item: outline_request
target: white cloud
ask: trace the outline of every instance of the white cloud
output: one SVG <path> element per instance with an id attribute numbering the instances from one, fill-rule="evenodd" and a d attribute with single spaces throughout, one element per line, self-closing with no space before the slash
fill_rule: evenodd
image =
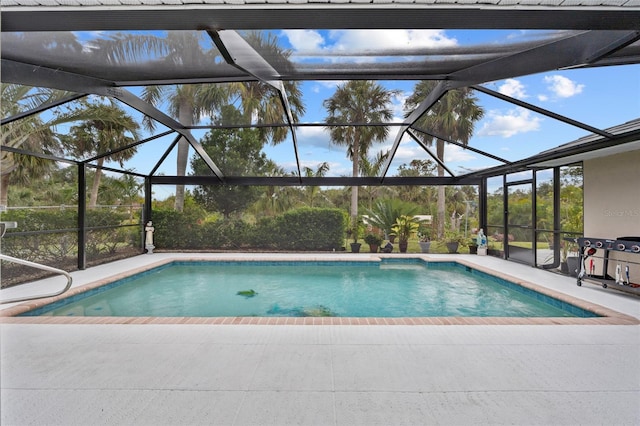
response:
<path id="1" fill-rule="evenodd" d="M 547 85 L 548 90 L 552 92 L 556 97 L 563 98 L 568 98 L 576 95 L 581 93 L 585 87 L 583 84 L 579 84 L 563 76 L 559 75 L 554 75 L 550 76 L 545 76 L 544 81 Z"/>
<path id="2" fill-rule="evenodd" d="M 283 30 L 284 33 L 295 51 L 310 51 L 312 52 L 321 50 L 324 40 L 322 36 L 319 32 L 311 30 Z"/>
<path id="3" fill-rule="evenodd" d="M 392 97 L 391 102 L 391 106 L 393 113 L 393 117 L 391 121 L 394 122 L 402 122 L 404 119 L 404 110 L 403 110 L 406 98 L 409 97 L 404 92 L 400 92 Z M 394 133 L 394 139 L 395 135 L 394 129 L 398 128 L 390 127 L 390 133 Z"/>
<path id="4" fill-rule="evenodd" d="M 430 156 L 421 148 L 413 144 L 401 143 L 398 147 L 394 156 L 394 163 L 399 165 L 402 164 L 406 164 L 410 163 L 413 159 L 425 159 Z"/>
<path id="5" fill-rule="evenodd" d="M 407 139 L 403 139 L 403 141 L 399 146 L 394 156 L 393 164 L 398 166 L 402 164 L 409 164 L 412 160 L 421 159 L 435 161 L 423 148 L 414 143 L 409 143 Z M 451 163 L 460 163 L 472 161 L 476 161 L 477 159 L 472 152 L 456 145 L 449 144 L 445 144 L 444 162 L 447 167 L 452 168 Z M 431 152 L 435 154 L 436 149 L 435 144 L 430 148 Z"/>
<path id="6" fill-rule="evenodd" d="M 336 48 L 345 51 L 375 49 L 375 50 L 396 49 L 423 48 L 428 47 L 445 47 L 457 45 L 457 40 L 446 36 L 445 31 L 441 30 L 342 30 L 338 31 L 330 31 L 329 36 Z"/>
<path id="7" fill-rule="evenodd" d="M 524 85 L 519 81 L 515 79 L 507 79 L 498 89 L 499 93 L 515 98 L 519 99 L 523 99 L 527 97 Z"/>
<path id="8" fill-rule="evenodd" d="M 305 30 L 283 30 L 282 34 L 286 36 L 296 55 L 301 56 L 307 55 L 312 56 L 320 53 L 329 55 L 333 52 L 342 54 L 355 53 L 361 53 L 368 50 L 384 50 L 411 49 L 454 46 L 458 44 L 456 39 L 448 37 L 444 30 L 336 30 L 328 32 L 326 38 L 319 31 Z"/>
<path id="9" fill-rule="evenodd" d="M 301 146 L 308 147 L 313 147 L 317 148 L 330 149 L 330 138 L 329 134 L 324 127 L 316 126 L 309 126 L 307 127 L 299 127 L 296 131 L 297 136 Z"/>
<path id="10" fill-rule="evenodd" d="M 488 116 L 488 121 L 477 134 L 480 136 L 500 136 L 504 138 L 508 138 L 520 133 L 525 133 L 539 130 L 542 119 L 539 117 L 532 116 L 531 112 L 523 108 L 516 108 L 504 114 L 498 111 L 489 111 Z"/>
<path id="11" fill-rule="evenodd" d="M 477 159 L 472 153 L 472 152 L 463 148 L 459 146 L 450 144 L 445 144 L 445 150 L 444 159 L 446 164 L 450 162 L 463 162 L 472 161 Z"/>

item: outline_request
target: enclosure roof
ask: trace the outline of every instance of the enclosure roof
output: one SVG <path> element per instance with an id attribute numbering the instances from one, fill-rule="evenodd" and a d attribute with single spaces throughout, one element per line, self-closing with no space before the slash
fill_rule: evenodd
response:
<path id="1" fill-rule="evenodd" d="M 204 151 L 192 133 L 194 127 L 178 120 L 170 112 L 148 102 L 129 88 L 201 83 L 260 82 L 269 87 L 280 101 L 282 117 L 270 125 L 288 129 L 297 166 L 298 183 L 304 183 L 301 175 L 297 134 L 304 125 L 295 115 L 286 84 L 291 82 L 367 80 L 408 81 L 437 80 L 436 88 L 399 122 L 371 123 L 342 123 L 346 126 L 389 125 L 395 136 L 388 159 L 378 182 L 382 183 L 403 137 L 431 129 L 418 129 L 415 124 L 450 90 L 466 87 L 597 135 L 597 144 L 622 145 L 638 139 L 640 129 L 634 128 L 620 135 L 499 93 L 489 87 L 488 83 L 551 71 L 640 64 L 640 0 L 502 0 L 434 1 L 375 0 L 363 1 L 329 0 L 325 1 L 239 0 L 164 1 L 156 0 L 1 0 L 1 80 L 6 83 L 65 90 L 79 95 L 96 94 L 116 99 L 186 139 L 212 170 L 210 178 L 200 177 L 198 181 L 226 182 L 230 179 Z M 401 48 L 380 46 L 361 48 L 311 49 L 297 52 L 298 58 L 284 61 L 268 48 L 251 43 L 248 30 L 268 31 L 297 30 L 309 31 L 398 29 L 535 30 L 530 36 L 511 41 Z M 195 58 L 187 49 L 179 54 L 153 51 L 153 46 L 162 44 L 167 37 L 194 36 L 206 45 L 212 56 Z M 146 35 L 150 42 L 134 54 L 121 56 L 115 54 L 114 42 L 127 43 L 123 35 Z M 476 149 L 477 153 L 496 159 L 504 166 L 523 163 L 503 160 L 494 152 Z M 67 34 L 77 39 L 84 37 L 82 46 L 72 48 L 61 41 Z M 3 117 L 3 125 L 31 113 L 27 111 L 13 117 Z M 463 182 L 465 174 L 457 175 L 450 173 L 451 183 Z M 563 156 L 571 155 L 572 144 L 558 151 Z M 268 182 L 268 177 L 244 181 L 253 184 Z M 434 135 L 455 146 L 461 142 Z M 341 179 L 339 183 L 355 183 L 355 179 Z M 524 167 L 537 163 L 535 156 Z"/>

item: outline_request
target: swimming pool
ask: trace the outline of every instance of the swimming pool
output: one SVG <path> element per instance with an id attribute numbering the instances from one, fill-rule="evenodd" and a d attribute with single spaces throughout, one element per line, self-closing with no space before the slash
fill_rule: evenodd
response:
<path id="1" fill-rule="evenodd" d="M 278 261 L 272 262 L 176 261 L 44 306 L 22 315 L 71 316 L 178 317 L 455 317 L 596 317 L 594 313 L 502 279 L 454 262 L 428 262 L 417 259 L 384 259 L 380 261 L 352 262 L 290 262 Z"/>

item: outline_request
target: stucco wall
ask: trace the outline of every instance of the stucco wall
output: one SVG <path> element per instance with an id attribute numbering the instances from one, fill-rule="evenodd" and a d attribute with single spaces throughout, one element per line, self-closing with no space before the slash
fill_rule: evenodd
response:
<path id="1" fill-rule="evenodd" d="M 583 163 L 584 182 L 584 236 L 589 237 L 606 238 L 613 239 L 624 236 L 640 236 L 640 150 L 587 161 Z M 616 263 L 626 265 L 626 261 L 640 263 L 640 254 L 612 253 L 612 259 L 617 260 L 609 265 L 609 275 L 614 276 Z M 640 283 L 640 265 L 629 264 L 630 270 L 631 282 Z M 597 262 L 598 274 L 600 270 L 600 262 Z"/>

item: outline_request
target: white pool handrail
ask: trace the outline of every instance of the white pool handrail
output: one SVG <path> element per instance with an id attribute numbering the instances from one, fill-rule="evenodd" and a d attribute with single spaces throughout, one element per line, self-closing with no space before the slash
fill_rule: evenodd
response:
<path id="1" fill-rule="evenodd" d="M 0 301 L 0 304 L 14 303 L 43 298 L 57 296 L 66 292 L 72 286 L 72 276 L 66 271 L 37 263 L 24 260 L 1 254 L 0 255 L 0 260 L 3 260 L 28 266 L 50 272 L 52 272 L 63 275 L 67 278 L 67 285 L 60 291 L 48 294 L 14 298 Z"/>

